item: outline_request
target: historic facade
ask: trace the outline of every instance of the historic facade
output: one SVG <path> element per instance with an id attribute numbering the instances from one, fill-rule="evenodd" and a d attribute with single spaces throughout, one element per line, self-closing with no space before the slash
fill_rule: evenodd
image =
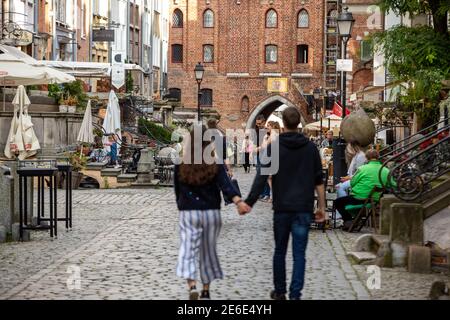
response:
<path id="1" fill-rule="evenodd" d="M 205 67 L 206 71 L 203 79 L 201 104 L 203 108 L 216 108 L 221 115 L 221 126 L 239 128 L 245 123 L 251 124 L 257 114 L 261 113 L 268 115 L 281 104 L 294 105 L 300 108 L 305 121 L 311 118 L 312 114 L 308 109 L 312 90 L 321 86 L 323 67 L 323 32 L 324 10 L 322 4 L 315 1 L 267 0 L 256 1 L 216 0 L 171 0 L 171 14 L 169 58 L 169 88 L 171 92 L 180 96 L 185 107 L 197 107 L 197 86 L 194 76 L 195 65 L 200 61 Z"/>

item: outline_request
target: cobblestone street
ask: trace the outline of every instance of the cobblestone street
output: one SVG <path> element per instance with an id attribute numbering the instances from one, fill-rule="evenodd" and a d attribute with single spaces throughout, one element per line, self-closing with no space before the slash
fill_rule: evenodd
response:
<path id="1" fill-rule="evenodd" d="M 32 242 L 0 244 L 0 299 L 184 299 L 188 296 L 184 281 L 174 276 L 178 246 L 178 215 L 171 187 L 156 189 L 83 190 L 74 191 L 74 219 L 73 232 L 64 231 L 64 223 L 60 223 L 58 239 L 52 240 L 46 232 L 32 232 Z M 422 275 L 411 274 L 402 269 L 382 269 L 381 290 L 368 290 L 365 285 L 368 275 L 364 266 L 353 266 L 346 257 L 346 252 L 350 247 L 357 234 L 344 234 L 340 230 L 323 232 L 314 229 L 310 234 L 307 256 L 306 285 L 303 293 L 305 299 L 426 299 L 432 280 L 446 278 L 440 274 Z M 213 282 L 212 289 L 212 299 L 268 299 L 268 294 L 272 286 L 271 264 L 273 247 L 272 230 L 272 216 L 269 203 L 258 203 L 249 215 L 241 217 L 236 213 L 234 206 L 228 206 L 222 211 L 223 227 L 219 242 L 219 253 L 225 276 L 224 280 Z M 248 192 L 253 175 L 237 174 L 244 195 Z M 81 288 L 71 287 L 74 271 L 78 266 L 80 271 Z M 288 265 L 290 269 L 291 257 L 289 252 Z M 63 205 L 61 201 L 59 212 L 63 212 Z"/>

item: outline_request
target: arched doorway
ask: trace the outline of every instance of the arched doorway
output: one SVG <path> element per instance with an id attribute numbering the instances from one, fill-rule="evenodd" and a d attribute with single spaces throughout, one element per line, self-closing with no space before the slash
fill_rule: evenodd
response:
<path id="1" fill-rule="evenodd" d="M 257 116 L 262 113 L 266 119 L 279 107 L 284 104 L 290 107 L 296 107 L 299 111 L 301 115 L 301 122 L 303 126 L 306 125 L 301 109 L 297 107 L 297 106 L 287 99 L 279 95 L 269 97 L 260 103 L 253 109 L 248 118 L 246 125 L 246 129 L 254 128 Z"/>

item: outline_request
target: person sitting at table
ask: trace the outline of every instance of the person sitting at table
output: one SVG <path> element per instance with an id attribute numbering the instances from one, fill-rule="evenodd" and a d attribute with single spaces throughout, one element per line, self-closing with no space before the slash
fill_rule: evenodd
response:
<path id="1" fill-rule="evenodd" d="M 366 163 L 367 159 L 365 154 L 362 148 L 357 141 L 348 144 L 347 149 L 348 153 L 354 155 L 351 159 L 349 167 L 348 166 L 347 176 L 341 178 L 341 183 L 336 185 L 337 195 L 338 198 L 343 197 L 348 195 L 348 190 L 350 187 L 350 182 L 352 178 L 356 172 L 358 168 Z"/>
<path id="2" fill-rule="evenodd" d="M 348 230 L 352 223 L 352 214 L 344 208 L 348 205 L 355 205 L 364 204 L 370 193 L 374 187 L 382 187 L 379 177 L 379 172 L 382 167 L 382 163 L 379 159 L 379 153 L 375 150 L 367 150 L 366 156 L 368 163 L 359 167 L 356 173 L 350 181 L 351 189 L 350 195 L 342 197 L 336 199 L 335 204 L 335 208 L 341 215 L 344 221 L 343 230 Z M 381 178 L 383 185 L 387 184 L 389 169 L 383 167 L 381 174 Z M 376 192 L 373 196 L 374 201 L 378 201 L 381 195 Z"/>
<path id="3" fill-rule="evenodd" d="M 332 148 L 333 142 L 333 132 L 332 130 L 328 130 L 326 134 L 326 138 L 322 141 L 321 146 L 321 148 Z"/>

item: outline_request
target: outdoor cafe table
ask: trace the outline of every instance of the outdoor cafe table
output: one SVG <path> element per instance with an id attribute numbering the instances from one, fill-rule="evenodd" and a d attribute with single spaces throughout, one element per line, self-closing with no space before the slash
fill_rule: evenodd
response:
<path id="1" fill-rule="evenodd" d="M 72 167 L 70 164 L 66 163 L 58 163 L 57 165 L 58 171 L 65 174 L 65 210 L 65 218 L 58 218 L 57 221 L 65 221 L 65 225 L 66 229 L 67 230 L 72 228 Z"/>
<path id="2" fill-rule="evenodd" d="M 50 238 L 57 237 L 57 191 L 56 176 L 58 169 L 51 161 L 47 167 L 41 166 L 42 167 L 22 166 L 20 162 L 17 171 L 19 178 L 19 235 L 21 240 L 23 240 L 23 230 L 50 230 Z M 38 178 L 38 199 L 37 206 L 38 210 L 37 217 L 37 225 L 33 226 L 28 220 L 28 200 L 27 179 L 29 178 L 33 179 Z M 44 201 L 45 177 L 49 177 L 49 212 L 50 216 L 47 220 L 49 221 L 49 225 L 41 225 L 42 217 L 44 213 Z M 33 204 L 33 199 L 30 200 Z"/>

